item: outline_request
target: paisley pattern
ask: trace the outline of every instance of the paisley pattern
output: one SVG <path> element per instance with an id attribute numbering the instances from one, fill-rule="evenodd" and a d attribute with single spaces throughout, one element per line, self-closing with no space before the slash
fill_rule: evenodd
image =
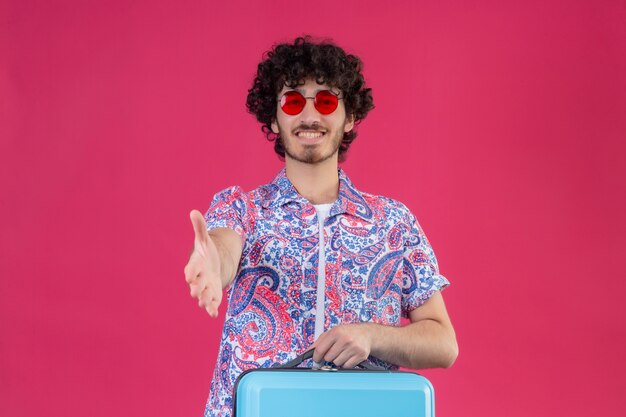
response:
<path id="1" fill-rule="evenodd" d="M 314 207 L 295 190 L 283 169 L 272 182 L 247 193 L 239 187 L 231 187 L 216 194 L 205 217 L 209 229 L 227 227 L 236 231 L 243 240 L 243 252 L 237 275 L 227 292 L 228 304 L 218 357 L 204 416 L 231 416 L 233 386 L 238 375 L 248 369 L 283 363 L 304 352 L 314 341 L 318 257 L 320 252 L 318 221 Z M 434 293 L 450 284 L 439 272 L 436 258 L 429 243 L 415 218 L 403 204 L 387 198 L 359 192 L 340 168 L 338 200 L 334 203 L 324 224 L 326 268 L 325 303 L 325 331 L 339 324 L 365 321 L 399 327 L 401 318 L 425 302 Z M 393 365 L 371 359 L 377 364 L 394 370 Z"/>

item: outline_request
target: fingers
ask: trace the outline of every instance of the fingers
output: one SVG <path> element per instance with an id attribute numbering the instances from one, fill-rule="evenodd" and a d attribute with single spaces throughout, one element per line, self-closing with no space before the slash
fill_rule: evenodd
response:
<path id="1" fill-rule="evenodd" d="M 336 366 L 341 366 L 345 360 L 345 358 L 343 362 L 338 362 L 338 361 L 342 353 L 345 357 L 346 353 L 345 349 L 347 348 L 337 341 L 335 342 L 327 351 L 323 358 L 324 361 L 333 362 Z"/>
<path id="2" fill-rule="evenodd" d="M 342 335 L 335 328 L 322 334 L 315 343 L 315 349 L 313 357 L 314 361 L 319 363 L 323 361 L 334 362 L 341 352 L 343 347 Z"/>
<path id="3" fill-rule="evenodd" d="M 189 261 L 184 269 L 185 280 L 190 286 L 202 284 L 200 290 L 202 290 L 206 285 L 206 278 L 208 275 L 202 256 L 195 250 L 190 257 Z M 192 297 L 197 297 L 201 291 L 196 293 L 192 293 Z"/>
<path id="4" fill-rule="evenodd" d="M 350 354 L 345 349 L 347 348 L 341 342 L 341 341 L 331 337 L 326 337 L 315 349 L 314 355 L 313 357 L 314 361 L 319 363 L 324 361 L 331 362 L 338 366 L 342 366 L 345 361 L 349 358 Z M 339 359 L 343 356 L 343 360 Z"/>
<path id="5" fill-rule="evenodd" d="M 191 296 L 198 299 L 198 305 L 200 308 L 204 308 L 211 317 L 217 317 L 218 313 L 218 308 L 221 303 L 222 297 L 222 292 L 220 288 L 216 288 L 211 282 L 200 275 L 197 281 L 190 284 L 190 288 Z"/>
<path id="6" fill-rule="evenodd" d="M 190 296 L 194 298 L 198 298 L 201 302 L 201 296 L 203 292 L 207 287 L 208 282 L 206 273 L 202 269 L 201 263 L 196 252 L 194 252 L 191 257 L 189 263 L 184 267 L 185 281 L 189 284 Z"/>
<path id="7" fill-rule="evenodd" d="M 207 242 L 209 238 L 208 233 L 206 227 L 206 223 L 202 214 L 197 210 L 192 210 L 190 213 L 190 218 L 194 229 L 196 241 L 203 243 Z"/>
<path id="8" fill-rule="evenodd" d="M 367 355 L 365 355 L 361 352 L 353 352 L 343 351 L 333 362 L 339 367 L 346 368 L 348 369 L 353 368 L 359 364 L 367 359 Z"/>
<path id="9" fill-rule="evenodd" d="M 194 259 L 196 252 L 194 252 L 190 258 L 188 263 L 184 269 L 185 279 L 188 284 L 195 282 L 198 277 L 200 273 L 201 267 L 198 262 Z"/>
<path id="10" fill-rule="evenodd" d="M 222 297 L 222 293 L 221 288 L 216 287 L 216 283 L 211 283 L 210 279 L 198 269 L 194 269 L 193 263 L 189 263 L 185 268 L 185 276 L 190 288 L 190 296 L 193 298 L 197 298 L 199 307 L 204 308 L 211 317 L 217 317 L 218 313 L 218 308 L 221 303 Z"/>
<path id="11" fill-rule="evenodd" d="M 352 325 L 340 325 L 322 334 L 312 346 L 315 350 L 313 356 L 313 360 L 318 363 L 324 361 L 332 362 L 339 367 L 352 368 L 368 358 L 370 349 L 369 339 L 363 335 L 365 330 L 361 327 Z"/>
<path id="12" fill-rule="evenodd" d="M 217 317 L 218 313 L 218 308 L 221 303 L 222 295 L 222 291 L 213 291 L 207 286 L 202 292 L 199 298 L 199 306 L 204 308 L 211 317 Z"/>
<path id="13" fill-rule="evenodd" d="M 325 332 L 319 336 L 319 337 L 312 346 L 314 348 L 313 361 L 319 363 L 323 361 L 325 356 L 327 352 L 334 342 L 334 341 L 330 335 L 330 332 Z"/>
<path id="14" fill-rule="evenodd" d="M 205 308 L 207 312 L 212 318 L 216 318 L 218 315 L 218 309 L 220 302 L 215 298 L 213 298 L 210 302 Z"/>
<path id="15" fill-rule="evenodd" d="M 190 296 L 194 298 L 198 298 L 199 302 L 200 300 L 201 295 L 206 288 L 206 281 L 200 278 L 190 284 Z"/>

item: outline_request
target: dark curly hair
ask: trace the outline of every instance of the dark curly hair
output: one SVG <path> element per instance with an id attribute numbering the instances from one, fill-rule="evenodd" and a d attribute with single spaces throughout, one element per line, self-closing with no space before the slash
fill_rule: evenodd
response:
<path id="1" fill-rule="evenodd" d="M 272 131 L 271 124 L 276 119 L 277 103 L 277 96 L 284 86 L 294 87 L 313 77 L 319 84 L 326 84 L 330 87 L 339 89 L 343 94 L 347 117 L 353 117 L 356 125 L 365 118 L 369 111 L 374 108 L 371 88 L 365 88 L 365 82 L 362 73 L 362 62 L 358 57 L 348 54 L 342 49 L 329 41 L 313 42 L 310 36 L 297 37 L 293 44 L 278 44 L 264 54 L 264 59 L 258 66 L 257 73 L 251 89 L 249 89 L 246 104 L 248 111 L 256 116 L 257 120 L 263 124 L 262 129 L 269 141 L 274 141 L 275 152 L 283 159 L 285 155 L 285 148 L 280 136 Z M 339 161 L 343 161 L 350 146 L 358 135 L 354 130 L 344 133 L 338 154 Z"/>

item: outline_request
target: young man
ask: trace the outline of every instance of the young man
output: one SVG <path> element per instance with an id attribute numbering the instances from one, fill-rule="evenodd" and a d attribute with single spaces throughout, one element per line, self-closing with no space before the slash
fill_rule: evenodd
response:
<path id="1" fill-rule="evenodd" d="M 458 353 L 455 335 L 440 292 L 450 283 L 440 274 L 434 253 L 415 218 L 402 203 L 358 191 L 338 165 L 356 136 L 354 128 L 373 107 L 371 90 L 365 87 L 360 60 L 330 43 L 312 43 L 309 38 L 297 38 L 294 43 L 275 46 L 260 64 L 247 100 L 248 110 L 256 116 L 279 156 L 285 159 L 285 167 L 272 182 L 249 192 L 235 186 L 217 193 L 205 218 L 196 209 L 190 213 L 196 236 L 194 250 L 184 272 L 192 294 L 212 317 L 216 317 L 222 300 L 222 290 L 227 288 L 228 303 L 220 350 L 204 416 L 229 416 L 232 408 L 232 392 L 235 379 L 243 370 L 283 363 L 314 347 L 314 362 L 332 361 L 336 366 L 350 368 L 366 360 L 393 369 L 401 366 L 413 368 L 450 367 Z M 409 318 L 411 324 L 400 326 L 401 316 Z"/>

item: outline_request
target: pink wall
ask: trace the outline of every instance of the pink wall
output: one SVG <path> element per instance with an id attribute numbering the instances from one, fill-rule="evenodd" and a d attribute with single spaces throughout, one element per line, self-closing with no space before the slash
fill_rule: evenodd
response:
<path id="1" fill-rule="evenodd" d="M 299 3 L 291 1 L 243 2 L 173 1 L 0 1 L 0 416 L 199 416 L 203 411 L 222 323 L 211 319 L 190 300 L 182 271 L 194 238 L 188 215 L 191 208 L 206 209 L 214 192 L 234 183 L 249 188 L 271 179 L 281 166 L 254 119 L 244 111 L 245 94 L 262 53 L 274 43 L 305 33 L 330 37 L 362 58 L 377 107 L 363 124 L 345 169 L 360 189 L 401 199 L 416 213 L 435 248 L 443 273 L 454 283 L 445 294 L 462 350 L 453 369 L 423 372 L 436 384 L 438 416 L 623 416 L 626 409 L 626 284 L 625 159 L 626 151 L 626 13 L 624 1 L 368 1 Z"/>

